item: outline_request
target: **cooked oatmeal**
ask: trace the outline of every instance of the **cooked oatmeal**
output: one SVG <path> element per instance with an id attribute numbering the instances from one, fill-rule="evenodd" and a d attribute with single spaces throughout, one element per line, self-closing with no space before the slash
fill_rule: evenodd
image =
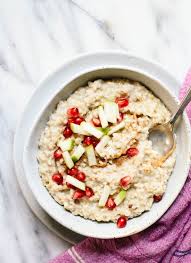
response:
<path id="1" fill-rule="evenodd" d="M 97 221 L 111 221 L 115 222 L 123 217 L 130 218 L 137 216 L 150 209 L 154 201 L 160 201 L 165 191 L 168 180 L 175 163 L 175 152 L 163 163 L 157 167 L 152 164 L 161 157 L 152 148 L 152 143 L 148 139 L 148 130 L 156 124 L 167 122 L 170 118 L 170 113 L 163 103 L 141 84 L 123 79 L 124 80 L 98 80 L 91 82 L 85 87 L 78 88 L 67 100 L 59 102 L 56 109 L 52 114 L 40 138 L 38 155 L 39 171 L 43 183 L 53 198 L 66 209 L 77 215 Z"/>

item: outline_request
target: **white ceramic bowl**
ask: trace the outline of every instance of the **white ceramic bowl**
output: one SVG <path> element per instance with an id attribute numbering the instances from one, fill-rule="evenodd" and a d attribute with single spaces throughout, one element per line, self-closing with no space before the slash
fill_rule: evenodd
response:
<path id="1" fill-rule="evenodd" d="M 163 69 L 160 66 L 136 57 L 120 52 L 101 52 L 93 54 L 88 54 L 77 57 L 65 64 L 56 71 L 48 76 L 39 86 L 38 91 L 33 96 L 27 107 L 31 112 L 30 126 L 31 128 L 28 132 L 28 137 L 23 155 L 24 168 L 29 186 L 40 205 L 46 212 L 58 222 L 64 226 L 82 235 L 100 238 L 115 238 L 124 237 L 141 231 L 153 224 L 163 215 L 173 202 L 181 190 L 185 182 L 189 168 L 190 162 L 190 131 L 189 122 L 185 114 L 177 128 L 177 151 L 178 153 L 175 168 L 169 180 L 166 192 L 161 202 L 154 204 L 149 212 L 144 213 L 140 216 L 129 220 L 125 228 L 118 229 L 114 223 L 99 223 L 85 219 L 79 216 L 75 216 L 56 203 L 42 184 L 38 171 L 37 156 L 38 141 L 41 133 L 44 128 L 49 116 L 54 109 L 59 100 L 67 98 L 72 92 L 92 79 L 118 77 L 124 77 L 142 82 L 154 92 L 166 105 L 173 113 L 177 107 L 178 103 L 175 97 L 170 90 L 178 87 L 178 83 Z"/>

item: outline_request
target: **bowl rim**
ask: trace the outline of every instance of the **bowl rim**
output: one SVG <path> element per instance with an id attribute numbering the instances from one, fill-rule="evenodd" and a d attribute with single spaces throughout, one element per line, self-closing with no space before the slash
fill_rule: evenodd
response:
<path id="1" fill-rule="evenodd" d="M 142 58 L 129 54 L 125 52 L 113 51 L 101 51 L 103 52 L 89 53 L 83 54 L 75 57 L 69 61 L 60 66 L 60 67 L 53 72 L 49 74 L 48 75 L 47 77 L 40 81 L 39 88 L 47 81 L 55 77 L 53 76 L 61 70 L 62 70 L 67 66 L 68 66 L 76 61 L 86 58 L 99 55 L 106 55 L 104 54 L 111 55 L 123 55 L 132 57 L 138 60 L 147 61 L 145 62 L 151 65 L 149 66 L 155 66 L 162 70 L 168 74 L 168 72 L 162 68 L 159 64 L 151 62 L 152 61 L 142 59 Z M 51 213 L 52 211 L 47 210 L 39 198 L 36 194 L 30 183 L 29 177 L 26 174 L 27 182 L 28 184 L 40 206 L 53 218 L 62 225 L 80 234 L 84 235 L 84 232 L 82 232 L 66 225 L 55 216 L 56 215 Z M 142 227 L 133 233 L 127 234 L 129 235 L 140 232 L 154 223 L 162 216 L 171 205 L 174 201 L 181 190 L 186 180 L 187 176 L 185 176 L 185 179 L 183 184 L 180 188 L 178 192 L 171 202 L 169 204 L 167 208 L 162 212 L 158 218 L 145 227 Z M 127 236 L 127 235 L 123 230 L 119 235 L 115 236 L 111 235 L 106 236 L 94 235 L 88 235 L 88 233 L 85 233 L 85 235 L 98 238 L 111 238 L 116 237 L 118 238 Z M 66 83 L 64 84 L 66 85 L 76 78 L 82 76 L 80 75 L 93 71 L 100 69 L 97 67 L 92 69 L 87 70 L 87 67 L 86 70 L 82 73 L 80 72 Z M 188 118 L 185 113 L 183 118 L 186 125 L 186 132 L 190 134 L 190 128 Z M 164 89 L 167 90 L 171 98 L 177 102 L 178 101 L 174 95 L 173 96 L 173 92 L 164 85 Z M 128 65 L 126 68 L 123 66 L 116 67 L 116 65 L 111 67 L 107 65 L 104 69 L 115 68 L 127 69 L 132 70 Z M 157 78 L 152 75 L 145 74 L 144 72 L 140 72 L 140 70 L 133 70 L 135 71 L 143 74 L 147 77 L 149 77 L 157 81 Z M 55 94 L 51 97 L 51 102 L 56 95 L 56 94 L 60 92 L 63 87 L 56 90 Z M 190 136 L 188 136 L 189 140 L 189 152 L 190 154 L 191 150 Z M 189 169 L 189 163 L 188 161 L 187 168 L 184 174 L 187 174 Z M 15 139 L 17 135 L 18 136 L 16 131 L 15 135 Z M 32 101 L 33 96 L 32 96 L 30 101 Z M 48 102 L 45 106 L 47 107 Z M 20 123 L 23 120 L 21 119 Z M 103 67 L 100 68 L 103 69 Z M 42 187 L 44 187 L 43 184 Z"/>

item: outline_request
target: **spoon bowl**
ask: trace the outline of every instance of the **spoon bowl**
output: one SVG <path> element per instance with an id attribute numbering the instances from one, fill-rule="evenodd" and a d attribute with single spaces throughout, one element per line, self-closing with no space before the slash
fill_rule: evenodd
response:
<path id="1" fill-rule="evenodd" d="M 168 123 L 155 125 L 152 129 L 150 129 L 148 137 L 152 144 L 153 149 L 159 153 L 163 158 L 162 158 L 160 163 L 162 164 L 162 161 L 166 160 L 167 157 L 172 153 L 175 146 L 175 145 L 174 124 L 178 118 L 183 112 L 186 107 L 191 100 L 191 86 L 180 104 L 177 110 Z"/>
<path id="2" fill-rule="evenodd" d="M 149 134 L 149 139 L 152 143 L 153 149 L 158 152 L 161 156 L 165 156 L 166 155 L 174 148 L 175 142 L 175 136 L 173 132 L 172 125 L 171 127 L 170 123 L 165 123 L 167 124 L 159 124 L 150 129 Z"/>

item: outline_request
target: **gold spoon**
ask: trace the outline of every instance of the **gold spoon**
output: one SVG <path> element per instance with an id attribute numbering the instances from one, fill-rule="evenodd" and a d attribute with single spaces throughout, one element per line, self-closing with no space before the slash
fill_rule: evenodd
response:
<path id="1" fill-rule="evenodd" d="M 162 157 L 161 161 L 159 162 L 164 162 L 171 154 L 173 151 L 175 147 L 175 142 L 174 125 L 179 116 L 181 115 L 188 104 L 191 100 L 191 86 L 181 103 L 178 109 L 172 117 L 170 121 L 167 123 L 163 124 L 159 124 L 155 126 L 151 129 L 149 130 L 149 134 L 148 139 L 153 142 L 152 143 L 153 149 L 159 153 Z"/>

